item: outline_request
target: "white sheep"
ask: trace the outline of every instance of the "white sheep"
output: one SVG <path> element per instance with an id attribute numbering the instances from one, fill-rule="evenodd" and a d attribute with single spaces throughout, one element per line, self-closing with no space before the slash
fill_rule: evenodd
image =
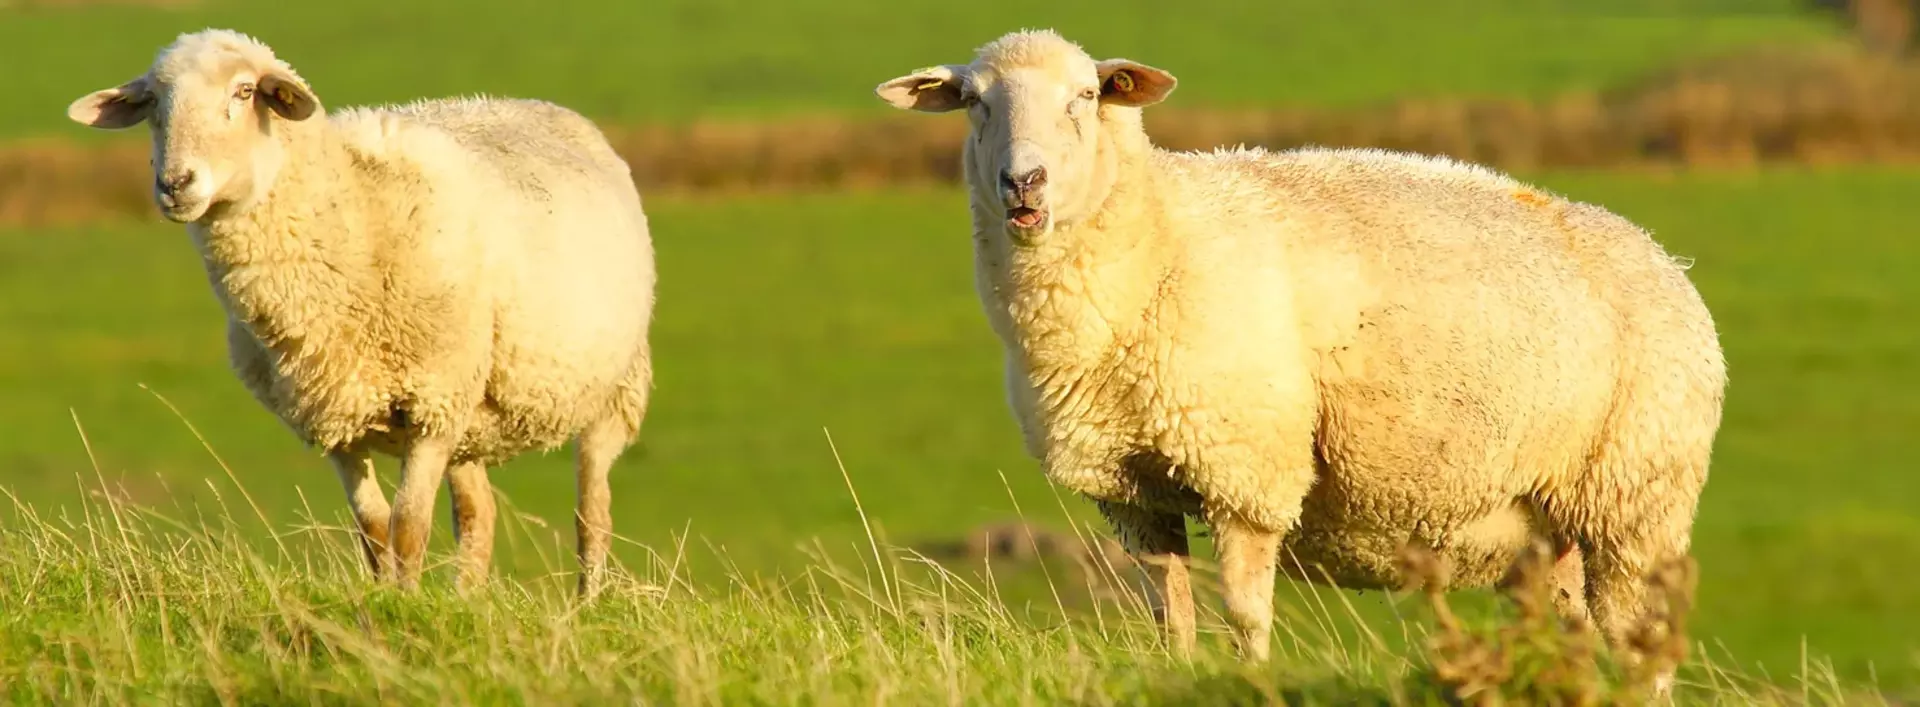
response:
<path id="1" fill-rule="evenodd" d="M 483 98 L 423 100 L 400 106 L 350 108 L 327 117 L 310 87 L 266 46 L 232 30 L 208 30 L 178 37 L 133 81 L 81 97 L 68 108 L 73 121 L 104 130 L 151 125 L 155 199 L 164 217 L 187 226 L 226 314 L 232 366 L 249 391 L 307 443 L 324 450 L 345 485 L 373 574 L 416 587 L 438 484 L 445 475 L 452 490 L 461 587 L 486 581 L 495 511 L 485 468 L 536 448 L 548 450 L 577 439 L 579 591 L 590 596 L 602 583 L 611 530 L 607 476 L 612 463 L 637 437 L 652 386 L 648 337 L 655 278 L 648 224 L 628 169 L 592 122 L 565 108 L 539 101 Z M 391 510 L 375 478 L 372 452 L 400 457 L 401 471 Z"/>
<path id="2" fill-rule="evenodd" d="M 1536 532 L 1562 553 L 1556 575 L 1575 581 L 1561 608 L 1591 614 L 1615 645 L 1648 609 L 1644 578 L 1658 561 L 1684 556 L 1720 418 L 1727 373 L 1711 316 L 1679 265 L 1639 227 L 1599 207 L 1565 200 L 1488 170 L 1436 158 L 1354 149 L 1167 151 L 1151 146 L 1140 108 L 1162 101 L 1177 85 L 1168 72 L 1125 59 L 1098 61 L 1051 31 L 1021 31 L 984 45 L 970 64 L 934 66 L 878 85 L 875 92 L 894 107 L 929 112 L 965 110 L 972 125 L 962 164 L 971 202 L 978 295 L 1005 350 L 1009 396 L 1029 449 L 1052 481 L 1092 498 L 1150 570 L 1156 612 L 1183 653 L 1194 641 L 1185 515 L 1200 515 L 1214 528 L 1229 618 L 1249 659 L 1268 655 L 1276 558 L 1287 553 L 1289 575 L 1354 588 L 1397 587 L 1396 551 L 1410 541 L 1436 550 L 1458 568 L 1454 587 L 1495 584 Z"/>

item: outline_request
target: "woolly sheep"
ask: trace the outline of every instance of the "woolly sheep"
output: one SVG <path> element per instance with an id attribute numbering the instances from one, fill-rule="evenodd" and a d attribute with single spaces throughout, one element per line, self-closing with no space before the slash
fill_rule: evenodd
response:
<path id="1" fill-rule="evenodd" d="M 1268 656 L 1276 560 L 1285 554 L 1288 575 L 1353 588 L 1397 587 L 1396 551 L 1411 541 L 1435 550 L 1456 567 L 1454 587 L 1496 584 L 1537 534 L 1558 550 L 1563 612 L 1591 614 L 1615 644 L 1650 609 L 1643 579 L 1658 561 L 1684 557 L 1720 418 L 1726 375 L 1714 323 L 1682 269 L 1643 229 L 1599 207 L 1570 201 L 1485 169 L 1436 158 L 1360 149 L 1168 151 L 1152 146 L 1142 127 L 1142 108 L 1164 100 L 1177 84 L 1168 72 L 1123 58 L 1098 61 L 1052 31 L 1019 31 L 985 44 L 971 63 L 930 67 L 877 85 L 877 96 L 899 109 L 966 112 L 972 128 L 962 158 L 973 224 L 977 289 L 992 329 L 1004 344 L 1008 394 L 1027 446 L 1052 481 L 1092 498 L 1150 574 L 1154 608 L 1181 653 L 1194 642 L 1185 515 L 1198 515 L 1215 530 L 1229 621 L 1250 660 Z"/>
<path id="2" fill-rule="evenodd" d="M 610 535 L 608 470 L 637 436 L 652 386 L 648 335 L 655 278 L 648 224 L 628 168 L 590 121 L 567 109 L 540 101 L 490 98 L 431 99 L 395 106 L 349 108 L 328 116 L 309 86 L 267 46 L 244 34 L 212 29 L 177 37 L 141 77 L 80 98 L 68 108 L 71 120 L 103 130 L 151 125 L 155 201 L 165 218 L 186 225 L 226 314 L 231 364 L 249 392 L 308 444 L 323 449 L 344 484 L 373 574 L 417 587 L 438 482 L 445 476 L 451 488 L 461 587 L 484 583 L 491 554 L 495 506 L 485 469 L 524 452 L 577 440 L 579 591 L 591 596 L 602 583 Z M 392 507 L 382 496 L 371 458 L 376 451 L 402 461 Z"/>

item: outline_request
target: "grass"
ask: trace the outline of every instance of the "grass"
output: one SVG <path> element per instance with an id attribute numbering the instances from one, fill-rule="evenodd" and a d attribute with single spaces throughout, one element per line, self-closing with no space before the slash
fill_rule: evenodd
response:
<path id="1" fill-rule="evenodd" d="M 0 65 L 34 69 L 12 72 L 0 111 L 0 137 L 40 134 L 102 138 L 65 122 L 63 107 L 84 93 L 129 79 L 144 69 L 158 49 L 180 32 L 222 25 L 261 36 L 310 80 L 328 105 L 402 100 L 421 95 L 479 92 L 549 97 L 612 123 L 676 121 L 697 117 L 760 117 L 820 111 L 886 112 L 870 91 L 876 83 L 930 63 L 965 61 L 979 43 L 1021 27 L 1055 27 L 1101 56 L 1121 55 L 1165 67 L 1181 77 L 1182 106 L 1348 105 L 1400 97 L 1475 94 L 1542 96 L 1557 91 L 1601 88 L 1679 60 L 1752 44 L 1832 41 L 1845 32 L 1832 18 L 1804 11 L 1796 0 L 1496 0 L 1198 3 L 1172 11 L 1152 0 L 969 1 L 962 12 L 951 2 L 768 2 L 672 0 L 639 3 L 599 0 L 555 8 L 509 0 L 336 0 L 324 3 L 264 3 L 247 0 L 213 0 L 176 9 L 76 4 L 70 7 L 0 8 Z"/>
<path id="2" fill-rule="evenodd" d="M 1541 611 L 1545 583 L 1513 593 L 1515 610 L 1463 618 L 1429 589 L 1427 613 L 1412 605 L 1398 629 L 1433 652 L 1396 650 L 1376 634 L 1348 643 L 1332 633 L 1282 632 L 1273 662 L 1253 667 L 1234 660 L 1217 617 L 1203 608 L 1201 649 L 1190 662 L 1166 654 L 1137 593 L 1092 593 L 1095 584 L 1055 586 L 1088 594 L 1098 609 L 1073 615 L 1022 610 L 1005 600 L 992 574 L 965 576 L 878 542 L 853 566 L 821 558 L 781 582 L 731 572 L 720 584 L 689 582 L 684 543 L 672 555 L 652 555 L 634 572 L 616 571 L 611 588 L 592 604 L 575 602 L 557 564 L 541 579 L 499 581 L 462 595 L 434 586 L 409 594 L 370 584 L 346 528 L 311 519 L 264 541 L 228 507 L 189 518 L 98 492 L 68 515 L 46 516 L 14 498 L 0 536 L 0 624 L 0 697 L 17 704 L 304 704 L 481 703 L 596 704 L 611 702 L 694 704 L 1071 704 L 1207 703 L 1364 704 L 1501 704 L 1500 698 L 1596 705 L 1631 699 L 1645 682 L 1584 640 L 1578 624 L 1560 630 Z M 1708 661 L 1686 665 L 1675 693 L 1681 704 L 1887 704 L 1879 694 L 1839 682 L 1823 665 L 1803 666 L 1796 689 L 1785 689 Z M 560 538 L 509 513 L 507 539 L 559 550 Z M 1341 604 L 1321 605 L 1311 618 L 1322 627 L 1356 620 Z M 1110 566 L 1101 577 L 1107 587 L 1126 586 Z M 1416 568 L 1415 581 L 1445 571 Z M 243 499 L 243 486 L 223 487 Z"/>
<path id="3" fill-rule="evenodd" d="M 181 522 L 158 511 L 109 500 L 87 503 L 83 518 L 51 519 L 17 504 L 0 534 L 0 601 L 15 609 L 0 618 L 0 693 L 15 702 L 117 703 L 153 701 L 236 704 L 413 702 L 566 704 L 641 699 L 687 704 L 748 704 L 851 701 L 859 696 L 910 703 L 1059 701 L 1124 694 L 1150 674 L 1172 673 L 1147 631 L 1122 623 L 1041 630 L 978 587 L 930 571 L 910 580 L 899 562 L 842 569 L 821 562 L 784 585 L 735 576 L 716 591 L 687 582 L 677 557 L 659 558 L 636 575 L 623 575 L 599 603 L 574 605 L 561 581 L 500 582 L 465 598 L 437 588 L 409 596 L 369 586 L 342 529 L 309 524 L 286 534 L 296 553 L 281 553 L 225 514 Z M 536 527 L 509 521 L 509 540 L 559 545 Z M 1228 663 L 1212 661 L 1189 678 L 1196 690 Z"/>
<path id="4" fill-rule="evenodd" d="M 670 548 L 686 533 L 742 571 L 786 578 L 805 571 L 813 542 L 840 558 L 861 552 L 866 536 L 822 430 L 829 429 L 879 533 L 903 545 L 957 537 L 965 528 L 1022 514 L 1042 523 L 1092 520 L 1088 503 L 1055 495 L 1023 454 L 1002 397 L 998 353 L 973 297 L 963 195 L 948 189 L 861 194 L 652 201 L 662 280 L 656 340 L 660 381 L 641 444 L 613 472 L 615 529 L 645 547 Z M 1911 239 L 1911 194 L 1920 189 L 1920 172 L 1772 171 L 1740 176 L 1549 175 L 1542 182 L 1581 199 L 1603 203 L 1651 227 L 1676 253 L 1698 259 L 1691 273 L 1718 317 L 1733 374 L 1726 420 L 1696 534 L 1702 581 L 1695 627 L 1709 654 L 1782 681 L 1809 655 L 1829 657 L 1837 675 L 1903 689 L 1920 688 L 1920 598 L 1906 576 L 1920 563 L 1920 521 L 1911 510 L 1920 485 L 1909 471 L 1920 417 L 1920 335 L 1908 324 L 1920 316 L 1920 246 Z M 329 513 L 345 505 L 325 465 L 254 405 L 225 369 L 220 319 L 195 257 L 178 228 L 133 225 L 0 233 L 0 427 L 0 486 L 49 513 L 72 509 L 91 456 L 134 502 L 204 509 L 217 500 L 205 480 L 225 477 L 202 443 L 154 394 L 178 405 L 277 525 L 295 522 L 308 505 Z M 564 454 L 525 457 L 492 474 L 502 493 L 538 521 L 565 529 L 573 495 Z M 1366 630 L 1390 634 L 1395 608 L 1377 595 L 1311 592 L 1282 588 L 1283 613 L 1308 626 L 1317 603 L 1350 600 L 1363 621 L 1334 627 L 1349 640 Z M 526 547 L 499 553 L 507 577 L 539 576 L 541 557 Z M 716 554 L 688 559 L 697 577 L 725 577 Z M 82 447 L 75 416 L 92 444 Z"/>

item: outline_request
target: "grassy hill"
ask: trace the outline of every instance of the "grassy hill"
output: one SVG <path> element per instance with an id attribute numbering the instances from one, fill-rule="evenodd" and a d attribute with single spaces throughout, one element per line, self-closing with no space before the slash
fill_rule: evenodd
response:
<path id="1" fill-rule="evenodd" d="M 1690 57 L 1755 43 L 1820 41 L 1839 32 L 1830 20 L 1800 10 L 1795 0 L 1602 0 L 1588 3 L 1559 0 L 1356 0 L 1349 2 L 1188 3 L 1175 8 L 1154 0 L 913 2 L 747 2 L 740 0 L 577 1 L 560 6 L 511 0 L 332 0 L 322 3 L 266 3 L 244 0 L 157 3 L 181 9 L 128 7 L 123 3 L 60 2 L 44 8 L 0 6 L 0 66 L 13 67 L 0 111 L 0 136 L 49 133 L 93 139 L 64 122 L 64 106 L 82 93 L 132 78 L 178 33 L 217 25 L 261 37 L 313 82 L 325 103 L 340 105 L 452 93 L 484 92 L 552 98 L 611 122 L 679 120 L 697 116 L 753 117 L 820 110 L 882 111 L 870 90 L 876 83 L 929 63 L 965 61 L 979 43 L 1021 27 L 1055 27 L 1099 55 L 1121 55 L 1165 67 L 1182 78 L 1180 105 L 1343 104 L 1401 96 L 1476 93 L 1527 95 L 1605 85 Z"/>

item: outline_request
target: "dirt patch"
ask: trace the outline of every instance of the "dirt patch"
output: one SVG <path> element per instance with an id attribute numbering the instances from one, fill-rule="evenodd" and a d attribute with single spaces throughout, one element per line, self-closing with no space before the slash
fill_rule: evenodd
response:
<path id="1" fill-rule="evenodd" d="M 1147 127 L 1158 144 L 1178 150 L 1240 144 L 1282 148 L 1307 145 L 1380 147 L 1447 156 L 1509 170 L 1663 168 L 1743 169 L 1769 164 L 1920 163 L 1920 65 L 1851 51 L 1819 54 L 1752 54 L 1682 67 L 1609 92 L 1577 92 L 1537 101 L 1498 99 L 1409 100 L 1367 108 L 1335 111 L 1291 108 L 1233 111 L 1160 108 L 1148 112 Z M 849 189 L 958 181 L 966 123 L 961 117 L 899 114 L 869 120 L 827 116 L 771 122 L 702 122 L 684 126 L 608 127 L 609 136 L 647 194 L 724 194 L 776 190 Z M 0 147 L 0 224 L 17 226 L 116 218 L 149 218 L 147 144 L 130 140 L 96 148 L 49 141 Z"/>
<path id="2" fill-rule="evenodd" d="M 151 176 L 146 143 L 119 143 L 91 148 L 57 141 L 18 143 L 0 148 L 0 224 L 11 226 L 34 226 L 133 218 L 156 218 L 147 186 Z"/>
<path id="3" fill-rule="evenodd" d="M 1008 564 L 1030 563 L 1047 559 L 1057 559 L 1096 564 L 1103 562 L 1117 568 L 1126 567 L 1131 558 L 1115 540 L 1102 536 L 1081 536 L 1072 532 L 1056 530 L 1019 521 L 1009 521 L 986 524 L 975 528 L 956 539 L 930 541 L 916 546 L 915 550 L 931 559 L 977 565 L 981 563 Z"/>
<path id="4" fill-rule="evenodd" d="M 1036 566 L 1041 563 L 1060 563 L 1071 567 L 1077 586 L 1088 591 L 1095 597 L 1116 597 L 1126 592 L 1129 582 L 1135 578 L 1133 559 L 1117 541 L 1105 535 L 1093 534 L 1082 535 L 1019 521 L 1004 521 L 977 526 L 956 538 L 933 540 L 917 544 L 912 548 L 921 555 L 954 568 L 1007 567 Z"/>

